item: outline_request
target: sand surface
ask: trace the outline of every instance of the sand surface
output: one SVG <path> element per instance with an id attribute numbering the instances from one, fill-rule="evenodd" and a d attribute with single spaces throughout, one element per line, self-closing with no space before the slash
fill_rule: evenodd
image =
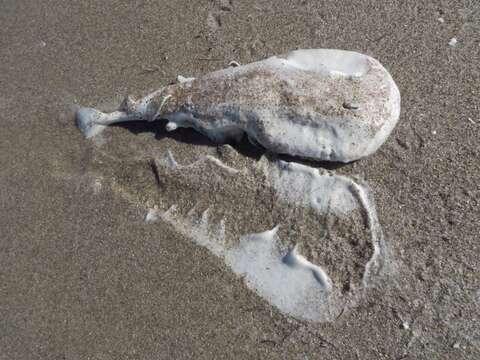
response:
<path id="1" fill-rule="evenodd" d="M 475 1 L 242 1 L 238 0 L 160 1 L 35 1 L 0 0 L 0 359 L 190 359 L 235 358 L 310 359 L 480 359 L 480 273 L 479 255 L 480 201 L 480 4 Z M 372 157 L 335 169 L 342 174 L 366 178 L 375 197 L 379 219 L 396 261 L 396 274 L 368 293 L 355 308 L 343 312 L 331 323 L 311 323 L 286 316 L 253 292 L 221 260 L 162 222 L 146 225 L 143 220 L 148 206 L 168 206 L 169 199 L 197 197 L 202 204 L 219 203 L 218 211 L 229 212 L 228 203 L 217 200 L 214 194 L 174 183 L 161 185 L 149 169 L 149 159 L 170 149 L 180 163 L 191 163 L 201 154 L 217 154 L 223 151 L 200 135 L 184 129 L 167 135 L 162 122 L 146 125 L 113 127 L 96 139 L 88 142 L 76 128 L 71 115 L 74 104 L 113 109 L 125 94 L 143 95 L 174 80 L 177 75 L 194 76 L 225 67 L 231 60 L 246 63 L 297 48 L 337 48 L 358 51 L 377 58 L 390 71 L 402 94 L 402 117 L 388 141 Z M 264 227 L 275 226 L 275 214 L 259 211 L 272 200 L 261 192 L 254 198 L 262 205 L 254 210 L 232 181 L 223 191 L 245 199 L 237 208 L 233 231 L 254 231 L 253 214 L 261 218 Z M 232 164 L 239 166 L 256 161 L 261 154 L 244 143 L 237 145 Z M 158 186 L 168 187 L 168 195 L 160 205 L 151 192 Z M 448 44 L 455 37 L 456 47 Z"/>

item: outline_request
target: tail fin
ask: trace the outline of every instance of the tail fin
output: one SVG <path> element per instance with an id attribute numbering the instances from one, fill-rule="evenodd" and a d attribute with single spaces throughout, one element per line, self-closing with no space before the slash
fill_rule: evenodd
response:
<path id="1" fill-rule="evenodd" d="M 75 114 L 76 122 L 78 128 L 85 134 L 86 138 L 90 138 L 96 135 L 105 129 L 106 125 L 101 124 L 102 120 L 107 115 L 95 109 L 91 108 L 82 107 L 77 110 Z"/>

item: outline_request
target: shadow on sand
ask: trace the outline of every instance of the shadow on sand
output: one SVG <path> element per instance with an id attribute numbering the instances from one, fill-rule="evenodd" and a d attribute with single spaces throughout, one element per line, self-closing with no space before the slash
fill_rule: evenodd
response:
<path id="1" fill-rule="evenodd" d="M 110 125 L 125 128 L 134 134 L 147 133 L 154 133 L 157 140 L 161 140 L 165 138 L 170 138 L 176 141 L 189 144 L 213 147 L 217 147 L 219 144 L 212 141 L 206 136 L 190 128 L 180 128 L 170 132 L 166 131 L 165 126 L 168 121 L 160 119 L 153 122 L 127 122 Z M 254 159 L 257 161 L 264 155 L 271 159 L 278 159 L 290 162 L 296 162 L 316 168 L 323 168 L 329 170 L 333 170 L 341 168 L 350 164 L 348 163 L 309 160 L 289 155 L 280 155 L 271 153 L 263 147 L 251 143 L 246 135 L 238 142 L 233 141 L 228 143 L 244 156 Z"/>

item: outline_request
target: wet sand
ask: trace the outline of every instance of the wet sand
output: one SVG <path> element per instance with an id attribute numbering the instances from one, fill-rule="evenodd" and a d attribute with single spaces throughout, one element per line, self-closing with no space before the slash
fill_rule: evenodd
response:
<path id="1" fill-rule="evenodd" d="M 277 358 L 298 359 L 471 359 L 480 358 L 480 283 L 478 235 L 480 207 L 480 104 L 480 7 L 475 1 L 395 1 L 381 2 L 327 1 L 141 1 L 124 3 L 114 0 L 69 4 L 58 0 L 37 2 L 7 0 L 0 3 L 0 204 L 0 359 L 50 359 Z M 173 81 L 177 75 L 193 76 L 224 67 L 232 60 L 246 63 L 297 48 L 339 48 L 362 52 L 377 58 L 391 73 L 402 93 L 401 119 L 387 142 L 372 157 L 338 168 L 339 173 L 364 177 L 374 192 L 379 219 L 397 262 L 397 275 L 370 293 L 360 304 L 331 323 L 315 324 L 288 318 L 248 289 L 219 259 L 160 222 L 147 226 L 143 221 L 146 207 L 110 187 L 94 185 L 98 174 L 108 176 L 98 159 L 99 150 L 117 159 L 142 152 L 172 150 L 179 162 L 188 163 L 199 154 L 215 151 L 215 145 L 189 130 L 166 135 L 161 122 L 144 126 L 112 127 L 96 142 L 86 141 L 73 123 L 71 110 L 75 104 L 111 109 L 128 93 L 140 95 Z M 248 223 L 248 213 L 238 213 L 238 226 Z M 447 45 L 453 36 L 459 40 L 455 47 Z M 259 154 L 241 147 L 252 159 Z"/>

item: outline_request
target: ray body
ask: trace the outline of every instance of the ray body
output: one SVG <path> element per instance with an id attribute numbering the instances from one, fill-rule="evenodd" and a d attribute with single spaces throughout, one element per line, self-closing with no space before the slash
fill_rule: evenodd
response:
<path id="1" fill-rule="evenodd" d="M 78 123 L 87 136 L 92 136 L 109 124 L 122 121 L 143 120 L 151 121 L 161 118 L 169 120 L 166 129 L 172 131 L 180 127 L 192 127 L 217 142 L 224 142 L 242 137 L 245 132 L 253 143 L 258 143 L 272 152 L 318 160 L 349 162 L 371 154 L 383 144 L 398 120 L 400 112 L 400 95 L 397 87 L 387 70 L 375 59 L 358 53 L 338 50 L 296 50 L 283 56 L 275 56 L 262 61 L 216 71 L 195 79 L 190 78 L 163 88 L 137 101 L 127 98 L 118 112 L 106 114 L 85 107 L 76 112 Z"/>

